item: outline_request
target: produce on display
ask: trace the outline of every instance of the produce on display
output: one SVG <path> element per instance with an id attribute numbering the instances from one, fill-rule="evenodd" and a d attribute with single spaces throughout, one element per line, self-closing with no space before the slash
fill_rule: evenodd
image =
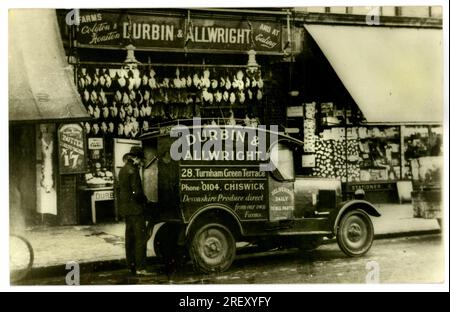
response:
<path id="1" fill-rule="evenodd" d="M 145 70 L 131 70 L 108 68 L 94 68 L 82 67 L 78 72 L 78 90 L 88 113 L 96 120 L 85 123 L 86 133 L 91 136 L 100 135 L 106 135 L 114 137 L 136 138 L 145 131 L 150 130 L 150 126 L 161 122 L 179 119 L 188 119 L 193 117 L 216 118 L 233 118 L 234 124 L 237 109 L 239 118 L 243 118 L 248 114 L 253 118 L 254 107 L 260 105 L 263 100 L 264 92 L 264 82 L 260 74 L 249 77 L 242 69 L 236 68 L 217 69 L 219 68 L 203 69 L 192 67 L 181 68 L 180 67 L 152 67 Z"/>

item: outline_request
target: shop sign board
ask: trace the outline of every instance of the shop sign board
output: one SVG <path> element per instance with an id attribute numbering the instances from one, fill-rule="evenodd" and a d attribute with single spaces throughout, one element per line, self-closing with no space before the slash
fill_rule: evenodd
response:
<path id="1" fill-rule="evenodd" d="M 126 14 L 118 12 L 114 12 L 82 10 L 80 14 L 80 24 L 77 28 L 77 44 L 82 47 L 109 48 L 122 48 L 129 44 L 133 44 L 137 50 L 168 49 L 214 50 L 237 51 L 246 51 L 253 49 L 259 52 L 282 52 L 282 29 L 280 23 L 269 21 L 238 19 L 207 19 L 193 18 L 188 21 L 185 17 L 180 17 L 153 15 Z"/>
<path id="2" fill-rule="evenodd" d="M 64 124 L 59 127 L 58 132 L 58 148 L 59 170 L 59 174 L 73 174 L 84 173 L 86 170 L 85 147 L 85 138 L 82 126 L 78 124 Z"/>
<path id="3" fill-rule="evenodd" d="M 396 183 L 394 182 L 368 182 L 364 183 L 348 183 L 347 188 L 347 192 L 355 192 L 355 191 L 360 189 L 362 190 L 371 192 L 372 191 L 395 191 L 396 189 Z"/>
<path id="4" fill-rule="evenodd" d="M 89 138 L 88 141 L 88 149 L 93 150 L 99 150 L 103 149 L 103 138 Z"/>
<path id="5" fill-rule="evenodd" d="M 94 192 L 93 197 L 95 201 L 99 201 L 112 200 L 114 199 L 114 191 L 112 190 L 107 190 L 103 191 L 98 191 Z"/>
<path id="6" fill-rule="evenodd" d="M 315 159 L 315 155 L 313 154 L 309 154 L 307 155 L 302 155 L 302 167 L 305 168 L 314 168 L 316 165 Z"/>
<path id="7" fill-rule="evenodd" d="M 287 107 L 287 117 L 303 117 L 303 106 L 289 106 L 291 107 Z"/>

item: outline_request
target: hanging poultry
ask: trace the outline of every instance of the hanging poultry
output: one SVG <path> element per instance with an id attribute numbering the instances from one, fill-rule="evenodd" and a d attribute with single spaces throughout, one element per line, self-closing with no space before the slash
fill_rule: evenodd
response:
<path id="1" fill-rule="evenodd" d="M 108 127 L 105 121 L 104 120 L 101 124 L 100 129 L 102 134 L 105 135 L 106 135 L 108 128 Z"/>
<path id="2" fill-rule="evenodd" d="M 157 89 L 158 87 L 158 85 L 156 79 L 156 73 L 152 68 L 150 71 L 150 78 L 148 82 L 148 84 L 152 90 Z"/>
<path id="3" fill-rule="evenodd" d="M 109 132 L 110 136 L 114 136 L 113 135 L 115 131 L 115 126 L 114 122 L 109 122 L 108 125 L 108 134 Z"/>
<path id="4" fill-rule="evenodd" d="M 112 104 L 113 105 L 109 107 L 110 111 L 110 115 L 113 120 L 115 120 L 117 118 L 118 114 L 118 110 L 117 106 L 116 101 L 113 101 Z"/>
<path id="5" fill-rule="evenodd" d="M 85 130 L 85 131 L 87 135 L 90 134 L 91 130 L 91 126 L 89 122 L 85 122 L 84 126 Z"/>
<path id="6" fill-rule="evenodd" d="M 201 80 L 200 87 L 203 88 L 209 89 L 211 84 L 210 77 L 210 71 L 207 69 L 205 69 L 201 78 Z"/>

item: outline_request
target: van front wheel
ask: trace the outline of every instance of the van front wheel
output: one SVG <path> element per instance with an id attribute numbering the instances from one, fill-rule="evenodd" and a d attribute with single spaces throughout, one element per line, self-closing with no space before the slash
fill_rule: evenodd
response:
<path id="1" fill-rule="evenodd" d="M 369 216 L 363 210 L 357 209 L 345 214 L 339 222 L 339 226 L 337 234 L 337 241 L 340 248 L 345 254 L 352 257 L 364 255 L 371 247 L 374 236 L 374 232 L 373 225 Z"/>
<path id="2" fill-rule="evenodd" d="M 199 227 L 193 234 L 189 247 L 190 256 L 196 270 L 205 273 L 222 272 L 227 270 L 231 265 L 235 257 L 236 251 L 236 246 L 234 237 L 230 230 L 224 225 L 217 223 L 211 223 Z"/>

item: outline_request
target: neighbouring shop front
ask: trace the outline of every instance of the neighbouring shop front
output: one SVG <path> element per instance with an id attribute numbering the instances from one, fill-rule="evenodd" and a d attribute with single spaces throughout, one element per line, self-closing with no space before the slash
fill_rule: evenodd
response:
<path id="1" fill-rule="evenodd" d="M 61 39 L 55 10 L 10 10 L 9 17 L 9 173 L 10 225 L 12 231 L 21 231 L 30 226 L 43 225 L 60 225 L 77 223 L 76 190 L 76 175 L 85 170 L 85 135 L 81 122 L 91 118 L 85 109 L 76 91 L 72 71 L 67 64 Z"/>
<path id="2" fill-rule="evenodd" d="M 343 182 L 344 193 L 351 198 L 358 189 L 364 190 L 368 199 L 375 203 L 399 203 L 411 201 L 414 182 L 426 180 L 440 185 L 441 178 L 438 174 L 442 168 L 443 129 L 442 64 L 442 30 L 437 28 L 396 27 L 378 26 L 309 24 L 303 21 L 295 25 L 305 29 L 304 46 L 294 65 L 295 79 L 293 83 L 299 92 L 293 94 L 292 103 L 287 110 L 287 122 L 289 129 L 305 142 L 299 173 L 322 177 L 337 178 Z"/>

